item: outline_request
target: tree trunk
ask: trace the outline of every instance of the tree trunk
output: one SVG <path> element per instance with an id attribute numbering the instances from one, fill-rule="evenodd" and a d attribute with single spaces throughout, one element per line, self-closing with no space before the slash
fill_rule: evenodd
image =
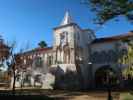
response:
<path id="1" fill-rule="evenodd" d="M 16 79 L 15 70 L 15 66 L 13 64 L 13 85 L 12 89 L 13 95 L 15 92 L 15 87 Z"/>

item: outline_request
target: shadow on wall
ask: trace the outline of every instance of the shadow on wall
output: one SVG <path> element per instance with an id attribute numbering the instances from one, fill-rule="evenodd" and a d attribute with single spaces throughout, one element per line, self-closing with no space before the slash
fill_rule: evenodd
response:
<path id="1" fill-rule="evenodd" d="M 76 72 L 69 70 L 71 69 L 66 69 L 66 72 L 64 72 L 64 70 L 59 67 L 61 66 L 56 67 L 58 68 L 52 68 L 50 71 L 50 73 L 54 75 L 55 76 L 55 80 L 54 89 L 70 90 L 78 90 L 79 89 L 79 85 L 80 85 L 78 81 L 78 76 Z"/>

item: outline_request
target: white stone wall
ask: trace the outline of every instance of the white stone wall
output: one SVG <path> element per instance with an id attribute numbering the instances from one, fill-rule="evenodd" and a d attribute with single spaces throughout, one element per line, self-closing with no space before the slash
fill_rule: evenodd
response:
<path id="1" fill-rule="evenodd" d="M 83 78 L 84 84 L 84 88 L 87 88 L 89 83 L 88 79 L 89 81 L 89 73 L 90 75 L 89 71 L 88 60 L 89 55 L 90 51 L 89 53 L 89 49 L 88 47 L 89 43 L 95 39 L 95 36 L 93 32 L 88 30 L 84 31 L 86 30 L 83 30 L 80 28 L 76 26 L 74 27 L 75 31 L 74 30 L 75 36 L 74 34 L 75 38 L 74 36 L 75 43 L 75 47 L 79 47 L 77 48 L 75 48 L 75 52 L 77 52 L 77 55 L 74 56 L 78 56 L 81 61 L 82 59 L 82 64 L 78 64 L 80 65 L 81 73 Z M 78 52 L 77 49 L 79 48 L 81 48 Z M 78 61 L 77 63 L 79 63 Z"/>
<path id="2" fill-rule="evenodd" d="M 100 43 L 92 44 L 91 46 L 91 50 L 92 52 L 99 51 L 97 52 L 103 51 L 107 51 L 111 49 L 115 49 L 116 41 L 112 42 L 108 42 Z"/>
<path id="3" fill-rule="evenodd" d="M 70 47 L 74 48 L 72 47 L 74 47 L 74 43 L 73 38 L 74 40 L 73 36 L 74 38 L 74 31 L 73 26 L 69 26 L 61 28 L 60 28 L 56 30 L 54 30 L 54 43 L 53 47 L 56 47 L 60 45 L 60 34 L 64 32 L 68 32 L 68 43 L 70 43 Z"/>

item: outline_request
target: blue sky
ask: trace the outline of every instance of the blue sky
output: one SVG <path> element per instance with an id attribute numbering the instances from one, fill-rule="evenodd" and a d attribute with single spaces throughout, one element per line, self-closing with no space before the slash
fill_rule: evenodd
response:
<path id="1" fill-rule="evenodd" d="M 38 42 L 42 40 L 44 40 L 49 44 L 47 45 L 51 46 L 53 42 L 53 28 L 59 25 L 63 18 L 66 10 L 69 10 L 73 20 L 81 27 L 84 28 L 88 28 L 97 30 L 96 33 L 97 37 L 99 37 L 110 36 L 128 32 L 128 31 L 133 30 L 133 25 L 132 25 L 128 22 L 127 22 L 125 18 L 121 17 L 119 22 L 111 21 L 105 24 L 103 27 L 99 28 L 94 24 L 93 23 L 92 18 L 95 16 L 94 13 L 90 12 L 86 5 L 82 5 L 80 4 L 80 0 L 0 0 L 0 33 L 6 41 L 11 42 L 15 40 L 16 42 L 17 40 L 17 51 L 21 48 L 25 49 L 28 44 L 30 49 L 36 47 Z"/>

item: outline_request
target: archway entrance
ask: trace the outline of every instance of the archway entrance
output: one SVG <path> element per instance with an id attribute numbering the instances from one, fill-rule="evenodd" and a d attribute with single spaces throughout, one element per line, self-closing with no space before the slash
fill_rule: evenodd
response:
<path id="1" fill-rule="evenodd" d="M 109 66 L 104 66 L 100 67 L 100 68 L 96 70 L 95 75 L 95 82 L 96 88 L 106 88 L 107 85 L 111 84 L 111 86 L 115 86 L 117 84 L 118 80 L 116 72 Z"/>

